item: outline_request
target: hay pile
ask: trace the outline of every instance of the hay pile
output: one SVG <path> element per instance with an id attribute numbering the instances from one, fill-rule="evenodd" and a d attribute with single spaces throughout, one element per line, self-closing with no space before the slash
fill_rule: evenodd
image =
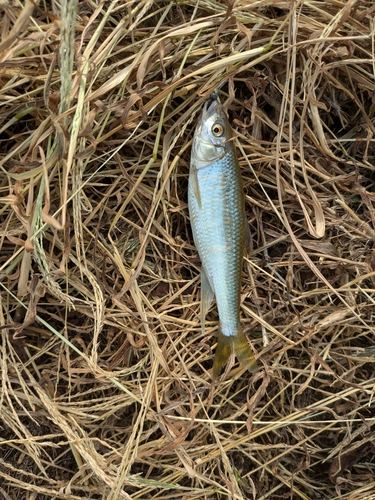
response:
<path id="1" fill-rule="evenodd" d="M 375 499 L 374 385 L 375 339 L 375 221 L 374 200 L 375 113 L 374 12 L 373 1 L 251 1 L 55 0 L 39 2 L 10 0 L 0 2 L 2 37 L 0 45 L 0 293 L 1 372 L 0 499 L 278 499 Z M 217 88 L 235 129 L 246 192 L 247 213 L 253 236 L 253 253 L 244 265 L 241 314 L 244 328 L 259 359 L 260 371 L 250 376 L 233 359 L 220 381 L 212 384 L 211 373 L 218 318 L 215 306 L 209 314 L 204 338 L 199 329 L 199 259 L 192 240 L 187 212 L 187 183 L 191 140 L 195 122 L 205 100 Z"/>

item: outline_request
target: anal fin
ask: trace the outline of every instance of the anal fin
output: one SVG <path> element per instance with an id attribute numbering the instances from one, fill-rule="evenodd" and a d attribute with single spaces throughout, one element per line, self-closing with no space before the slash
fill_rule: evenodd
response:
<path id="1" fill-rule="evenodd" d="M 211 305 L 214 295 L 214 293 L 212 289 L 208 279 L 207 274 L 203 266 L 202 265 L 201 274 L 201 324 L 202 332 L 204 335 L 205 325 L 205 318 L 208 311 Z"/>

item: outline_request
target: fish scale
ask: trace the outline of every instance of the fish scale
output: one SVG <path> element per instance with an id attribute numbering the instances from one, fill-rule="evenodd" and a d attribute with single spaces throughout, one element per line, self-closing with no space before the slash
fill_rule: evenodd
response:
<path id="1" fill-rule="evenodd" d="M 204 332 L 204 320 L 212 299 L 215 295 L 219 316 L 219 339 L 214 362 L 214 376 L 215 378 L 233 350 L 242 363 L 250 370 L 254 370 L 256 363 L 252 352 L 243 333 L 240 323 L 240 294 L 245 228 L 245 213 L 243 187 L 240 169 L 231 137 L 232 133 L 228 120 L 220 103 L 215 96 L 209 107 L 205 104 L 195 132 L 192 150 L 188 192 L 190 217 L 194 240 L 202 262 L 201 299 L 201 314 L 202 328 Z"/>
<path id="2" fill-rule="evenodd" d="M 193 228 L 194 238 L 200 257 L 216 299 L 222 330 L 234 333 L 237 328 L 239 317 L 240 279 L 243 254 L 243 232 L 244 210 L 243 203 L 238 193 L 242 191 L 242 186 L 238 163 L 231 151 L 227 155 L 197 173 L 201 196 L 201 210 L 192 193 L 188 192 L 191 200 L 191 223 Z"/>

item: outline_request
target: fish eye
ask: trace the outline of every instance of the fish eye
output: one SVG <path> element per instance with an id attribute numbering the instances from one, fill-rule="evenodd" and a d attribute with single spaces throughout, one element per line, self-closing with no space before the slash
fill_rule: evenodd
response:
<path id="1" fill-rule="evenodd" d="M 211 130 L 214 136 L 219 137 L 223 135 L 224 131 L 224 130 L 223 126 L 219 123 L 214 123 L 211 129 Z"/>

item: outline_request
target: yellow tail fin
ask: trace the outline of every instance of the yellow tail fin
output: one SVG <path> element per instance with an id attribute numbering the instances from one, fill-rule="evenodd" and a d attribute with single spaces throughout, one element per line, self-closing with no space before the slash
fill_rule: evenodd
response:
<path id="1" fill-rule="evenodd" d="M 252 351 L 243 332 L 240 326 L 235 336 L 224 336 L 219 328 L 219 333 L 218 342 L 214 359 L 213 374 L 213 378 L 216 379 L 219 375 L 222 368 L 224 366 L 233 350 L 241 364 L 251 372 L 255 371 L 257 368 L 257 364 Z"/>

